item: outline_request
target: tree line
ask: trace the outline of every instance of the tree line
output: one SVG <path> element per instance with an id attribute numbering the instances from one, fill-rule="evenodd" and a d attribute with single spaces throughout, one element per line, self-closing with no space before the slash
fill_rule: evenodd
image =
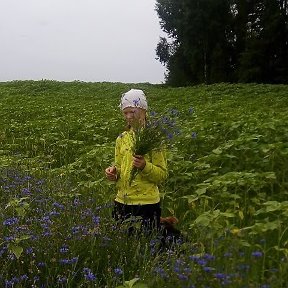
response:
<path id="1" fill-rule="evenodd" d="M 165 76 L 167 84 L 174 86 L 182 86 L 203 83 L 207 84 L 221 82 L 288 83 L 288 0 L 156 0 L 156 8 L 160 21 L 161 29 L 166 33 L 167 37 L 161 37 L 156 49 L 157 59 L 166 66 L 167 71 Z"/>

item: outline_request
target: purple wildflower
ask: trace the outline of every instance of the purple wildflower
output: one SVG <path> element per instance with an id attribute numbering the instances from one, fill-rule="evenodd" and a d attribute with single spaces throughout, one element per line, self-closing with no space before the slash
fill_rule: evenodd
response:
<path id="1" fill-rule="evenodd" d="M 70 259 L 60 259 L 59 262 L 61 264 L 65 264 L 63 265 L 67 264 L 69 265 L 70 264 L 74 264 L 78 261 L 78 257 L 74 257 Z"/>
<path id="2" fill-rule="evenodd" d="M 26 247 L 26 254 L 28 255 L 33 253 L 33 248 L 32 247 L 28 247 L 27 249 Z"/>
<path id="3" fill-rule="evenodd" d="M 93 216 L 92 218 L 93 222 L 95 225 L 99 225 L 100 221 L 100 217 L 98 216 Z"/>
<path id="4" fill-rule="evenodd" d="M 66 207 L 64 205 L 57 202 L 55 202 L 54 201 L 53 206 L 62 210 Z"/>
<path id="5" fill-rule="evenodd" d="M 60 253 L 67 253 L 69 251 L 69 247 L 67 245 L 63 245 L 60 249 Z"/>
<path id="6" fill-rule="evenodd" d="M 160 267 L 156 267 L 154 270 L 156 274 L 157 274 L 162 278 L 166 278 L 167 276 L 167 275 L 164 269 Z"/>
<path id="7" fill-rule="evenodd" d="M 68 279 L 64 276 L 65 277 L 59 276 L 58 277 L 57 281 L 59 284 L 63 284 L 67 283 Z"/>
<path id="8" fill-rule="evenodd" d="M 80 204 L 80 199 L 78 198 L 74 198 L 73 202 L 73 206 L 79 206 Z"/>
<path id="9" fill-rule="evenodd" d="M 22 188 L 22 192 L 21 190 L 22 194 L 27 195 L 31 195 L 31 192 L 29 188 Z"/>
<path id="10" fill-rule="evenodd" d="M 256 258 L 259 258 L 263 256 L 263 253 L 260 251 L 255 251 L 251 253 L 252 256 Z"/>
<path id="11" fill-rule="evenodd" d="M 188 280 L 188 276 L 184 274 L 179 274 L 177 275 L 179 280 L 186 281 Z"/>
<path id="12" fill-rule="evenodd" d="M 92 273 L 91 269 L 87 268 L 83 268 L 83 271 L 85 279 L 89 281 L 94 281 L 96 280 L 96 276 Z"/>
<path id="13" fill-rule="evenodd" d="M 7 218 L 7 219 L 3 221 L 3 225 L 6 226 L 12 226 L 18 223 L 19 221 L 20 220 L 16 217 L 11 217 L 13 218 Z"/>
<path id="14" fill-rule="evenodd" d="M 215 278 L 219 279 L 223 280 L 221 279 L 226 279 L 227 275 L 223 273 L 215 273 L 214 276 Z"/>
<path id="15" fill-rule="evenodd" d="M 20 276 L 20 281 L 24 281 L 29 279 L 27 275 L 25 274 Z"/>
<path id="16" fill-rule="evenodd" d="M 4 236 L 4 240 L 8 242 L 10 242 L 14 240 L 15 238 L 15 236 Z"/>
<path id="17" fill-rule="evenodd" d="M 214 269 L 211 267 L 208 266 L 206 267 L 207 266 L 203 267 L 203 270 L 206 272 L 212 272 Z"/>
<path id="18" fill-rule="evenodd" d="M 123 270 L 120 268 L 115 268 L 114 271 L 115 274 L 118 275 L 118 276 L 123 274 Z"/>
<path id="19" fill-rule="evenodd" d="M 167 136 L 167 137 L 170 141 L 173 137 L 173 134 L 172 133 L 168 133 Z"/>

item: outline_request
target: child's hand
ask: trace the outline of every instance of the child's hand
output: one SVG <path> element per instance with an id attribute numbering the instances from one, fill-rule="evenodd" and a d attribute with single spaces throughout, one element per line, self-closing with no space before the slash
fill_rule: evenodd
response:
<path id="1" fill-rule="evenodd" d="M 141 155 L 134 155 L 133 158 L 133 166 L 141 170 L 143 170 L 145 168 L 146 164 L 146 162 L 143 156 Z"/>
<path id="2" fill-rule="evenodd" d="M 105 172 L 106 178 L 111 181 L 116 181 L 117 179 L 117 170 L 115 166 L 111 166 L 107 168 L 106 167 Z"/>

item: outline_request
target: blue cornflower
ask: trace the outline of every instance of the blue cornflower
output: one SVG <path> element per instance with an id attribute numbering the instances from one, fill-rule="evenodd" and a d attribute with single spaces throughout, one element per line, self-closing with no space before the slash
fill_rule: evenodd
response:
<path id="1" fill-rule="evenodd" d="M 205 266 L 207 263 L 207 261 L 203 259 L 199 259 L 197 260 L 197 264 L 199 264 L 201 266 Z"/>
<path id="2" fill-rule="evenodd" d="M 199 255 L 193 255 L 189 256 L 189 259 L 193 261 L 197 261 L 201 258 L 200 257 Z"/>
<path id="3" fill-rule="evenodd" d="M 77 262 L 78 261 L 78 257 L 74 257 L 70 259 L 60 259 L 59 262 L 61 264 L 73 264 Z"/>
<path id="4" fill-rule="evenodd" d="M 89 281 L 94 281 L 96 280 L 96 276 L 92 273 L 91 269 L 87 268 L 83 268 L 83 271 L 85 279 Z"/>
<path id="5" fill-rule="evenodd" d="M 64 205 L 57 202 L 55 202 L 54 201 L 53 206 L 62 210 L 66 207 Z"/>
<path id="6" fill-rule="evenodd" d="M 63 276 L 65 277 L 59 276 L 58 277 L 57 281 L 60 285 L 61 284 L 67 283 L 67 279 L 68 281 L 67 277 Z"/>
<path id="7" fill-rule="evenodd" d="M 192 270 L 190 267 L 186 267 L 185 269 L 184 267 L 184 272 L 189 274 L 190 272 L 191 274 Z"/>
<path id="8" fill-rule="evenodd" d="M 263 253 L 260 251 L 255 251 L 251 253 L 252 256 L 256 258 L 259 258 L 263 256 Z"/>
<path id="9" fill-rule="evenodd" d="M 100 216 L 93 216 L 92 218 L 93 222 L 95 225 L 99 225 L 100 221 Z"/>
<path id="10" fill-rule="evenodd" d="M 59 262 L 61 264 L 69 264 L 70 262 L 70 260 L 68 259 L 60 259 Z"/>
<path id="11" fill-rule="evenodd" d="M 227 277 L 227 275 L 223 273 L 215 273 L 214 276 L 215 278 L 220 279 L 226 279 Z"/>
<path id="12" fill-rule="evenodd" d="M 42 236 L 47 237 L 51 236 L 52 234 L 50 230 L 49 229 L 45 229 L 42 234 Z"/>
<path id="13" fill-rule="evenodd" d="M 20 276 L 20 281 L 24 281 L 29 279 L 29 277 L 25 274 L 24 274 Z"/>
<path id="14" fill-rule="evenodd" d="M 181 270 L 179 266 L 175 266 L 174 268 L 174 272 L 179 273 L 181 272 Z"/>
<path id="15" fill-rule="evenodd" d="M 189 111 L 188 109 L 189 113 L 193 113 L 194 112 L 194 108 L 193 107 L 189 107 Z"/>
<path id="16" fill-rule="evenodd" d="M 7 247 L 2 247 L 4 248 L 0 249 L 0 257 L 8 250 Z"/>
<path id="17" fill-rule="evenodd" d="M 60 249 L 60 253 L 67 253 L 69 251 L 69 247 L 67 245 L 63 245 Z"/>
<path id="18" fill-rule="evenodd" d="M 167 276 L 167 275 L 164 269 L 160 267 L 156 267 L 154 270 L 156 274 L 157 274 L 162 278 L 166 278 Z"/>
<path id="19" fill-rule="evenodd" d="M 7 219 L 3 221 L 3 225 L 6 226 L 11 226 L 17 224 L 19 221 L 20 220 L 16 217 L 11 217 L 13 218 L 7 218 Z"/>
<path id="20" fill-rule="evenodd" d="M 15 236 L 4 236 L 4 240 L 7 242 L 10 242 L 14 240 L 15 238 Z"/>
<path id="21" fill-rule="evenodd" d="M 80 199 L 79 198 L 75 198 L 73 201 L 73 205 L 76 206 L 80 205 Z"/>
<path id="22" fill-rule="evenodd" d="M 151 111 L 150 114 L 152 117 L 157 115 L 158 114 L 154 111 Z"/>
<path id="23" fill-rule="evenodd" d="M 177 275 L 179 280 L 186 281 L 188 280 L 188 276 L 184 274 L 179 274 Z"/>
<path id="24" fill-rule="evenodd" d="M 11 280 L 5 280 L 5 288 L 13 287 L 14 286 L 14 282 Z"/>
<path id="25" fill-rule="evenodd" d="M 10 280 L 13 281 L 14 285 L 15 284 L 20 282 L 20 279 L 15 276 Z"/>
<path id="26" fill-rule="evenodd" d="M 78 261 L 78 257 L 73 257 L 70 261 L 71 264 L 76 263 Z"/>
<path id="27" fill-rule="evenodd" d="M 203 259 L 204 258 L 211 261 L 214 260 L 215 260 L 215 256 L 207 253 L 203 255 Z"/>
<path id="28" fill-rule="evenodd" d="M 167 136 L 167 137 L 170 141 L 173 137 L 173 134 L 172 133 L 168 133 Z"/>
<path id="29" fill-rule="evenodd" d="M 23 180 L 26 181 L 28 181 L 32 179 L 32 176 L 28 175 L 24 176 Z"/>
<path id="30" fill-rule="evenodd" d="M 41 222 L 42 222 L 46 223 L 51 224 L 52 222 L 49 215 L 45 215 L 47 216 L 43 216 L 41 220 Z"/>
<path id="31" fill-rule="evenodd" d="M 192 132 L 191 135 L 192 139 L 196 139 L 197 137 L 197 133 L 196 132 Z"/>
<path id="32" fill-rule="evenodd" d="M 36 183 L 37 185 L 41 185 L 44 184 L 45 180 L 43 179 L 39 179 Z"/>
<path id="33" fill-rule="evenodd" d="M 75 226 L 73 227 L 72 228 L 72 234 L 76 234 L 79 233 L 80 229 L 80 226 Z"/>
<path id="34" fill-rule="evenodd" d="M 203 270 L 206 272 L 212 272 L 214 269 L 212 267 L 206 266 L 208 267 L 203 267 Z"/>
<path id="35" fill-rule="evenodd" d="M 120 268 L 115 268 L 114 271 L 115 274 L 118 275 L 122 275 L 123 274 L 123 270 Z"/>
<path id="36" fill-rule="evenodd" d="M 60 214 L 60 213 L 54 210 L 50 212 L 49 215 L 50 216 L 59 216 Z"/>
<path id="37" fill-rule="evenodd" d="M 33 248 L 32 247 L 28 247 L 27 249 L 26 247 L 26 254 L 28 255 L 33 253 Z"/>
<path id="38" fill-rule="evenodd" d="M 22 194 L 27 195 L 31 195 L 31 192 L 29 188 L 22 188 L 22 192 L 21 190 Z"/>
<path id="39" fill-rule="evenodd" d="M 40 262 L 36 265 L 39 267 L 45 267 L 46 265 L 46 263 L 42 262 Z"/>

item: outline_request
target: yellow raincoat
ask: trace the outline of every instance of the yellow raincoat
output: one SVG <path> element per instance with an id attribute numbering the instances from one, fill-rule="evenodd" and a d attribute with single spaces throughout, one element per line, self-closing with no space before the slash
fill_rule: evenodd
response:
<path id="1" fill-rule="evenodd" d="M 160 149 L 154 150 L 147 154 L 143 155 L 146 161 L 146 165 L 142 171 L 140 171 L 129 186 L 129 180 L 132 167 L 132 162 L 133 130 L 123 132 L 116 140 L 115 153 L 115 165 L 117 169 L 117 174 L 118 178 L 116 183 L 117 193 L 115 200 L 120 203 L 130 205 L 135 205 L 154 204 L 160 201 L 158 186 L 167 176 L 167 163 L 165 151 Z"/>

